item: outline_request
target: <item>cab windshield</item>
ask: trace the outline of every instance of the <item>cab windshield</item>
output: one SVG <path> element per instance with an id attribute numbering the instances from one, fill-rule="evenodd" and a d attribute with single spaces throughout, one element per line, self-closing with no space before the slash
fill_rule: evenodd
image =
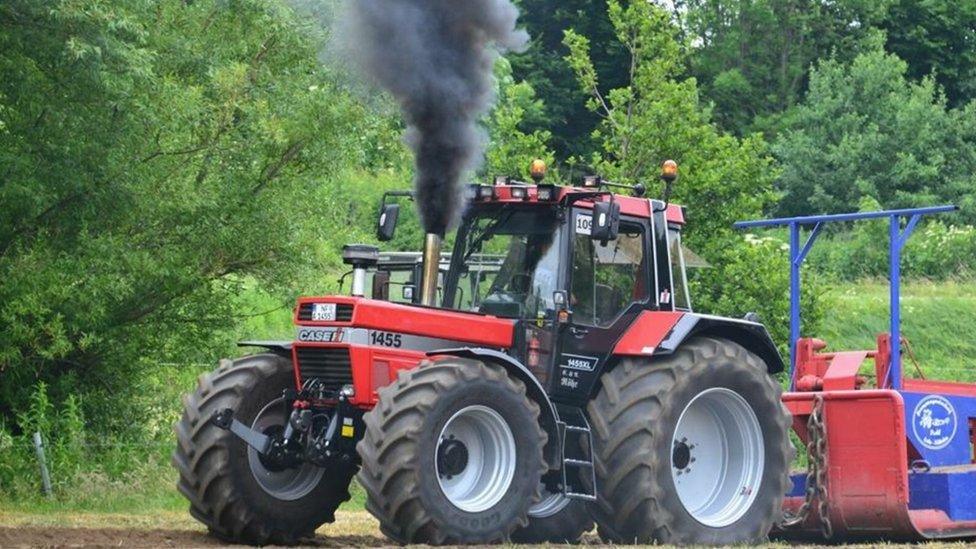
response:
<path id="1" fill-rule="evenodd" d="M 444 294 L 444 307 L 484 313 L 507 318 L 534 319 L 551 318 L 554 312 L 553 293 L 557 288 L 561 239 L 556 208 L 528 207 L 515 204 L 476 209 L 467 215 L 458 231 Z"/>

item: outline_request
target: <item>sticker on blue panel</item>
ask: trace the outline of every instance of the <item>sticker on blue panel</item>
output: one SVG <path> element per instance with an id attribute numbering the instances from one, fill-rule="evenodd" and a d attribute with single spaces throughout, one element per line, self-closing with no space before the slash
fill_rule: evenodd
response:
<path id="1" fill-rule="evenodd" d="M 949 445 L 955 435 L 958 423 L 955 409 L 948 399 L 937 395 L 929 395 L 920 400 L 915 407 L 912 417 L 912 426 L 916 440 L 924 447 L 933 450 L 940 450 Z"/>

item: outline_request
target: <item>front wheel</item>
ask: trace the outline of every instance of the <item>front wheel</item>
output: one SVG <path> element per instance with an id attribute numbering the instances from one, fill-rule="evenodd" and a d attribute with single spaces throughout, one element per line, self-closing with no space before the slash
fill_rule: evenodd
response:
<path id="1" fill-rule="evenodd" d="M 524 384 L 508 375 L 501 366 L 472 360 L 450 358 L 425 363 L 415 369 L 400 372 L 397 381 L 380 390 L 378 406 L 364 416 L 366 431 L 357 448 L 363 462 L 359 480 L 367 494 L 367 509 L 379 520 L 382 533 L 400 543 L 456 544 L 497 542 L 508 538 L 515 526 L 526 524 L 528 510 L 539 495 L 540 478 L 546 468 L 542 453 L 547 438 L 539 423 L 539 406 L 527 396 Z"/>
<path id="2" fill-rule="evenodd" d="M 295 386 L 291 361 L 272 354 L 261 354 L 223 362 L 218 369 L 200 377 L 197 389 L 184 398 L 184 414 L 176 425 L 177 447 L 172 459 L 179 473 L 178 489 L 189 501 L 191 515 L 205 525 L 213 535 L 225 541 L 255 544 L 291 544 L 313 535 L 316 528 L 324 523 L 333 521 L 336 508 L 349 497 L 348 486 L 355 471 L 352 467 L 328 469 L 305 463 L 292 467 L 283 467 L 264 458 L 229 431 L 218 428 L 210 420 L 214 411 L 231 408 L 238 420 L 270 436 L 283 432 L 287 417 L 281 397 L 283 388 Z"/>
<path id="3" fill-rule="evenodd" d="M 590 531 L 593 527 L 593 522 L 585 501 L 570 499 L 563 494 L 543 491 L 542 499 L 531 507 L 528 512 L 529 522 L 527 526 L 516 529 L 511 536 L 511 540 L 517 543 L 535 544 L 550 543 L 562 544 L 578 542 L 584 533 Z"/>
<path id="4" fill-rule="evenodd" d="M 700 337 L 683 344 L 673 355 L 654 362 L 626 360 L 601 378 L 604 387 L 588 407 L 594 434 L 596 473 L 601 500 L 593 509 L 601 536 L 608 541 L 673 544 L 736 544 L 763 541 L 781 514 L 782 502 L 789 485 L 789 466 L 793 453 L 789 439 L 790 417 L 781 402 L 781 389 L 758 357 L 732 341 Z"/>

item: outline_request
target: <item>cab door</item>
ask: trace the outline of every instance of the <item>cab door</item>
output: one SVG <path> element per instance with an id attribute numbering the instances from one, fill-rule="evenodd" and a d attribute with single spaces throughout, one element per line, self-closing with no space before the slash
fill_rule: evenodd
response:
<path id="1" fill-rule="evenodd" d="M 568 325 L 562 326 L 557 337 L 558 348 L 549 389 L 554 400 L 571 404 L 584 405 L 615 344 L 642 310 L 655 306 L 659 286 L 654 273 L 658 258 L 652 243 L 653 225 L 650 220 L 622 216 L 618 238 L 604 244 L 591 240 L 589 232 L 591 212 L 585 209 L 574 209 L 569 221 L 571 225 L 567 244 L 568 270 L 568 305 L 571 315 Z"/>

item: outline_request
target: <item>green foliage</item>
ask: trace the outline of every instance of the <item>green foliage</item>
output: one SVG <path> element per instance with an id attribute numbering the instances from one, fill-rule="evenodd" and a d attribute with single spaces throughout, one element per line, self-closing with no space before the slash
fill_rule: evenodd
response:
<path id="1" fill-rule="evenodd" d="M 756 310 L 781 337 L 782 325 L 773 321 L 783 318 L 789 284 L 781 283 L 786 272 L 774 254 L 758 251 L 731 229 L 735 220 L 758 217 L 773 200 L 772 183 L 775 172 L 762 139 L 756 135 L 740 139 L 721 132 L 711 123 L 709 111 L 701 106 L 694 79 L 680 79 L 683 67 L 681 53 L 668 13 L 650 3 L 637 2 L 626 5 L 610 0 L 608 11 L 620 43 L 632 57 L 630 84 L 602 94 L 599 78 L 590 57 L 590 40 L 571 30 L 566 33 L 565 42 L 571 53 L 567 60 L 575 70 L 581 87 L 590 94 L 588 106 L 604 118 L 594 135 L 602 142 L 602 150 L 590 162 L 608 179 L 628 183 L 645 182 L 651 184 L 657 179 L 659 162 L 671 157 L 679 163 L 681 176 L 676 186 L 674 200 L 689 206 L 689 221 L 685 242 L 714 266 L 694 272 L 691 281 L 694 307 L 709 312 L 734 315 Z"/>
<path id="2" fill-rule="evenodd" d="M 790 324 L 789 305 L 790 270 L 788 246 L 778 239 L 746 233 L 739 241 L 717 252 L 708 260 L 717 267 L 693 270 L 688 280 L 693 303 L 699 309 L 699 304 L 707 306 L 707 310 L 740 315 L 746 312 L 757 312 L 778 345 L 783 356 L 788 356 L 789 328 Z M 804 272 L 802 294 L 803 334 L 816 334 L 824 315 L 823 282 L 817 272 Z"/>
<path id="3" fill-rule="evenodd" d="M 554 165 L 554 155 L 547 146 L 552 134 L 548 131 L 540 129 L 524 129 L 525 121 L 539 118 L 543 115 L 544 107 L 530 83 L 524 81 L 516 82 L 512 75 L 511 64 L 503 58 L 496 63 L 495 74 L 497 85 L 497 103 L 487 117 L 486 124 L 489 134 L 489 138 L 483 171 L 486 176 L 505 175 L 519 178 L 525 181 L 529 181 L 529 167 L 532 160 L 538 158 L 545 160 L 548 165 Z"/>
<path id="4" fill-rule="evenodd" d="M 902 333 L 909 340 L 926 378 L 968 382 L 976 382 L 976 371 L 972 367 L 971 357 L 976 353 L 976 339 L 968 337 L 976 320 L 976 286 L 972 281 L 964 282 L 954 281 L 934 283 L 923 281 L 909 281 L 902 287 Z M 848 350 L 876 348 L 876 334 L 888 331 L 888 285 L 886 280 L 833 285 L 823 298 L 832 305 L 833 313 L 826 316 L 817 335 L 828 343 L 828 350 Z M 910 356 L 903 356 L 905 376 L 918 377 Z"/>
<path id="5" fill-rule="evenodd" d="M 885 19 L 880 26 L 887 32 L 886 49 L 908 62 L 908 73 L 914 80 L 933 75 L 940 86 L 946 90 L 950 104 L 958 106 L 976 98 L 976 3 L 970 1 L 942 0 L 894 0 Z"/>
<path id="6" fill-rule="evenodd" d="M 545 106 L 544 116 L 527 117 L 522 130 L 547 129 L 553 133 L 552 144 L 558 159 L 585 158 L 599 145 L 590 134 L 599 121 L 599 116 L 584 106 L 588 95 L 577 87 L 574 71 L 564 58 L 566 51 L 563 41 L 564 30 L 571 29 L 593 41 L 598 47 L 593 56 L 593 64 L 605 86 L 604 90 L 626 85 L 628 77 L 627 67 L 629 63 L 626 52 L 615 39 L 615 32 L 607 13 L 604 0 L 516 0 L 521 13 L 519 21 L 529 33 L 532 42 L 525 53 L 509 55 L 516 80 L 527 82 L 535 89 Z"/>
<path id="7" fill-rule="evenodd" d="M 971 279 L 976 271 L 976 227 L 954 225 L 943 221 L 938 217 L 933 217 L 922 223 L 913 233 L 902 253 L 902 274 L 910 278 L 925 278 L 931 280 Z M 847 281 L 887 277 L 889 266 L 888 244 L 889 236 L 889 223 L 887 219 L 861 221 L 853 224 L 848 231 L 828 234 L 811 252 L 807 262 L 811 268 L 833 279 Z M 880 205 L 874 199 L 863 199 L 860 211 L 871 211 L 880 209 Z"/>
<path id="8" fill-rule="evenodd" d="M 833 3 L 804 0 L 680 0 L 674 3 L 674 16 L 680 23 L 683 38 L 689 45 L 689 71 L 700 81 L 704 96 L 715 104 L 716 121 L 725 129 L 741 134 L 769 126 L 772 118 L 798 101 L 805 90 L 808 67 L 817 60 L 838 51 L 838 55 L 854 56 L 860 42 L 873 31 L 872 26 L 884 17 L 889 0 L 841 0 Z"/>
<path id="9" fill-rule="evenodd" d="M 972 222 L 976 209 L 976 103 L 965 109 L 947 109 L 945 98 L 931 78 L 915 83 L 906 79 L 906 63 L 885 52 L 877 40 L 871 50 L 858 56 L 849 65 L 833 59 L 820 62 L 812 73 L 809 93 L 805 101 L 792 112 L 773 148 L 784 170 L 778 184 L 785 194 L 777 212 L 784 214 L 851 211 L 863 197 L 873 197 L 886 207 L 909 207 L 944 202 L 956 203 L 963 208 L 963 218 Z"/>
<path id="10" fill-rule="evenodd" d="M 324 206 L 309 203 L 308 197 L 343 166 L 377 154 L 360 148 L 355 135 L 373 136 L 383 129 L 335 81 L 317 60 L 319 44 L 306 26 L 272 0 L 148 4 L 143 2 L 65 1 L 6 1 L 0 8 L 0 89 L 3 125 L 0 135 L 0 209 L 0 362 L 0 413 L 7 418 L 26 401 L 25 390 L 35 379 L 48 380 L 52 393 L 62 397 L 77 386 L 99 387 L 85 402 L 86 415 L 98 425 L 120 430 L 135 423 L 115 394 L 130 394 L 135 380 L 153 370 L 155 362 L 210 360 L 217 349 L 225 349 L 241 313 L 232 306 L 244 280 L 253 278 L 272 291 L 289 292 L 309 264 L 308 251 L 319 221 L 332 215 Z"/>

